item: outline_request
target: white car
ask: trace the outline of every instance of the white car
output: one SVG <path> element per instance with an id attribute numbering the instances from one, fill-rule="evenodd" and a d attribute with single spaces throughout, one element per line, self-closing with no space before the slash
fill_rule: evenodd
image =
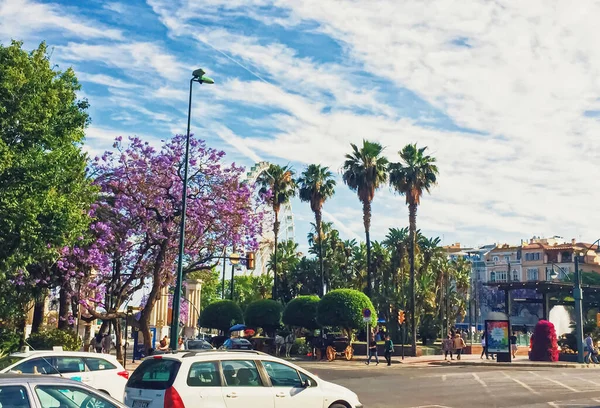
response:
<path id="1" fill-rule="evenodd" d="M 0 374 L 0 407 L 15 408 L 56 408 L 60 407 L 71 408 L 126 408 L 123 404 L 98 391 L 79 382 L 57 377 L 34 375 L 12 374 Z"/>
<path id="2" fill-rule="evenodd" d="M 246 408 L 250 407 L 273 408 L 357 408 L 363 407 L 355 393 L 341 386 L 320 379 L 302 368 L 281 359 L 256 351 L 212 350 L 173 353 L 146 358 L 134 372 L 127 383 L 124 401 L 127 406 L 133 408 L 189 408 L 200 407 L 223 408 Z"/>
<path id="3" fill-rule="evenodd" d="M 44 374 L 67 378 L 84 383 L 109 395 L 119 401 L 123 401 L 124 390 L 129 374 L 117 360 L 115 356 L 110 355 L 84 352 L 58 351 L 45 350 L 14 353 L 0 359 L 0 373 L 39 374 Z"/>

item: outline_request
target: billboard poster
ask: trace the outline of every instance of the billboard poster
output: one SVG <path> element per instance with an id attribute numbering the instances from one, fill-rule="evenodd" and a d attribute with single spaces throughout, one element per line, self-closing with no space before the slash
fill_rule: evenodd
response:
<path id="1" fill-rule="evenodd" d="M 509 329 L 510 325 L 508 320 L 485 320 L 486 332 L 486 344 L 488 353 L 510 353 Z"/>

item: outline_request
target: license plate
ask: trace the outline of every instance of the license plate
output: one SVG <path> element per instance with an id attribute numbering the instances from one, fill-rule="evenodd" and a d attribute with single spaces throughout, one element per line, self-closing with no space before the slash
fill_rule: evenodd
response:
<path id="1" fill-rule="evenodd" d="M 149 402 L 147 401 L 134 400 L 133 403 L 133 408 L 148 408 L 149 404 Z"/>

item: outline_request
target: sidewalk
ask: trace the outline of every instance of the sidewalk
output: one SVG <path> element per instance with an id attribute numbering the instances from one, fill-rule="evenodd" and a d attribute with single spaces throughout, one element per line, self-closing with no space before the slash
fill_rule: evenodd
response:
<path id="1" fill-rule="evenodd" d="M 600 369 L 600 365 L 590 364 L 580 364 L 572 362 L 558 361 L 560 362 L 546 362 L 530 361 L 527 356 L 522 356 L 518 355 L 512 362 L 498 362 L 495 360 L 482 358 L 477 354 L 462 355 L 461 360 L 449 360 L 444 360 L 443 355 L 426 356 L 416 357 L 406 357 L 403 361 L 395 358 L 393 362 L 401 363 L 408 366 L 413 365 L 448 366 L 454 365 L 467 366 L 505 367 L 540 367 L 563 368 L 580 368 Z"/>

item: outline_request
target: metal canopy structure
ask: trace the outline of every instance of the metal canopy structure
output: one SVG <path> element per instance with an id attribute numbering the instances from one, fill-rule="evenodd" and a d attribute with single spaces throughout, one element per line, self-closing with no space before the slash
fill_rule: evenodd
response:
<path id="1" fill-rule="evenodd" d="M 542 318 L 547 320 L 549 316 L 549 312 L 552 307 L 556 305 L 565 305 L 570 306 L 574 305 L 573 292 L 574 284 L 570 282 L 540 281 L 532 281 L 528 282 L 489 282 L 484 284 L 485 286 L 494 287 L 505 292 L 505 312 L 509 317 L 512 303 L 537 303 L 542 305 L 543 314 Z M 600 307 L 600 285 L 587 285 L 583 284 L 581 285 L 584 296 L 583 299 L 584 306 L 588 308 Z M 512 299 L 510 293 L 515 290 L 524 290 L 533 290 L 542 297 L 540 298 L 526 298 Z"/>

